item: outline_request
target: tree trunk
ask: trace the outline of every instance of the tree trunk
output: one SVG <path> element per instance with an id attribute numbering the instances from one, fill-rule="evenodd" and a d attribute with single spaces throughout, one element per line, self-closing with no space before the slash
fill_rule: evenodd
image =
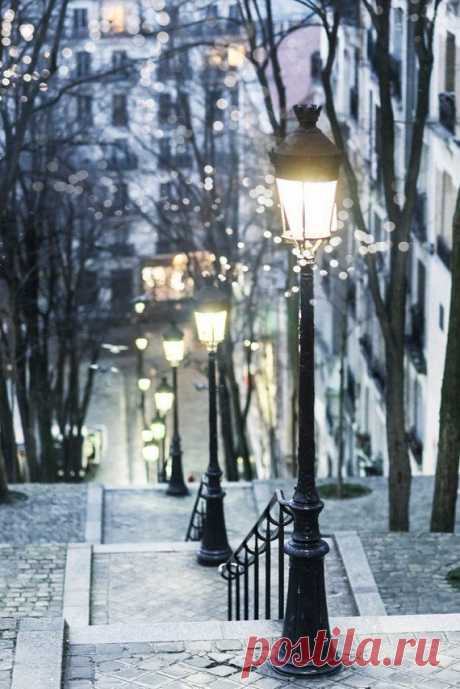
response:
<path id="1" fill-rule="evenodd" d="M 18 469 L 17 450 L 15 438 L 13 417 L 7 389 L 7 383 L 4 374 L 1 362 L 0 363 L 0 451 L 2 454 L 7 476 L 10 482 L 16 482 L 18 479 Z"/>
<path id="2" fill-rule="evenodd" d="M 389 527 L 391 531 L 409 531 L 409 523 L 410 494 L 411 484 L 411 472 L 405 427 L 404 379 L 401 375 L 403 365 L 401 360 L 404 356 L 403 345 L 395 352 L 387 346 L 386 359 L 387 363 L 386 368 L 387 372 L 386 387 L 386 415 L 388 454 L 390 458 L 389 467 Z"/>
<path id="3" fill-rule="evenodd" d="M 1 443 L 0 444 L 0 504 L 5 503 L 9 501 L 9 494 L 7 478 L 6 467 L 2 450 Z"/>
<path id="4" fill-rule="evenodd" d="M 459 480 L 460 438 L 460 406 L 458 396 L 460 388 L 460 344 L 459 340 L 460 324 L 460 192 L 459 190 L 453 224 L 453 247 L 451 263 L 452 281 L 449 323 L 444 373 L 442 386 L 440 416 L 438 452 L 431 520 L 431 532 L 454 532 L 455 528 L 456 505 Z"/>

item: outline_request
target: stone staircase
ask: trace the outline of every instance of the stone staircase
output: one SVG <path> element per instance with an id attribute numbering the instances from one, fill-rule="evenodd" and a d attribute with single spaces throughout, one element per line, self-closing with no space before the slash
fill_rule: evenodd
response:
<path id="1" fill-rule="evenodd" d="M 354 627 L 359 635 L 380 635 L 389 651 L 396 645 L 396 634 L 438 634 L 443 641 L 443 662 L 439 668 L 417 668 L 413 663 L 401 668 L 350 668 L 326 680 L 289 682 L 264 665 L 245 682 L 240 676 L 246 642 L 250 634 L 274 639 L 281 635 L 281 621 L 273 620 L 226 622 L 226 584 L 216 570 L 198 566 L 195 555 L 198 544 L 183 541 L 195 495 L 180 499 L 166 496 L 164 488 L 114 488 L 90 485 L 88 491 L 86 542 L 67 545 L 62 617 L 20 620 L 11 683 L 0 684 L 0 689 L 200 689 L 233 689 L 249 685 L 264 689 L 281 689 L 289 686 L 389 689 L 418 686 L 422 689 L 448 689 L 460 686 L 460 617 L 454 614 L 388 616 L 353 521 L 354 505 L 340 505 L 351 517 L 339 519 L 338 507 L 329 503 L 322 520 L 332 550 L 326 560 L 326 581 L 331 622 L 342 630 Z M 280 482 L 258 482 L 227 485 L 225 503 L 227 526 L 232 547 L 239 544 Z"/>

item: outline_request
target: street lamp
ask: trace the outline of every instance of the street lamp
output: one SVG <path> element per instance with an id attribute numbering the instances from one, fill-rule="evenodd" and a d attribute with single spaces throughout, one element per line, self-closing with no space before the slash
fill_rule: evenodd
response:
<path id="1" fill-rule="evenodd" d="M 161 455 L 159 465 L 158 478 L 158 482 L 166 482 L 165 450 L 166 432 L 166 423 L 162 416 L 157 412 L 156 416 L 152 419 L 150 427 L 152 435 L 154 441 L 158 443 L 161 449 Z"/>
<path id="2" fill-rule="evenodd" d="M 142 377 L 138 379 L 138 386 L 139 390 L 143 393 L 147 392 L 150 388 L 151 384 L 151 379 L 146 377 Z"/>
<path id="3" fill-rule="evenodd" d="M 179 430 L 178 382 L 178 367 L 184 357 L 185 352 L 184 341 L 184 336 L 180 329 L 172 323 L 163 336 L 163 345 L 165 356 L 172 368 L 172 374 L 174 398 L 173 417 L 173 434 L 171 444 L 171 474 L 167 494 L 177 496 L 184 496 L 190 494 L 185 483 L 183 474 L 181 440 Z"/>
<path id="4" fill-rule="evenodd" d="M 148 346 L 149 342 L 147 338 L 143 336 L 142 336 L 135 338 L 135 344 L 137 349 L 141 352 L 145 351 Z"/>
<path id="5" fill-rule="evenodd" d="M 151 481 L 152 473 L 152 465 L 158 461 L 159 455 L 159 449 L 157 444 L 151 440 L 145 443 L 142 452 L 143 457 L 146 464 L 147 479 Z"/>
<path id="6" fill-rule="evenodd" d="M 206 490 L 203 496 L 206 501 L 206 515 L 204 521 L 202 538 L 197 557 L 200 564 L 207 566 L 216 566 L 226 561 L 231 554 L 226 531 L 223 501 L 225 494 L 221 486 L 222 473 L 218 460 L 217 396 L 216 385 L 216 356 L 218 345 L 224 340 L 228 307 L 219 289 L 215 287 L 205 287 L 197 295 L 197 306 L 195 310 L 195 318 L 199 340 L 207 347 L 208 353 L 209 422 L 209 463 L 206 473 Z"/>
<path id="7" fill-rule="evenodd" d="M 138 336 L 135 340 L 135 345 L 137 353 L 137 369 L 138 387 L 140 391 L 140 409 L 142 417 L 142 422 L 145 427 L 146 423 L 145 409 L 145 393 L 149 390 L 151 382 L 149 378 L 145 377 L 144 372 L 144 353 L 148 346 L 149 342 L 145 336 Z"/>
<path id="8" fill-rule="evenodd" d="M 293 497 L 287 504 L 292 512 L 294 520 L 293 535 L 284 548 L 290 558 L 289 581 L 283 635 L 295 644 L 301 637 L 307 637 L 312 648 L 319 630 L 326 630 L 326 640 L 331 639 L 324 579 L 324 558 L 330 548 L 321 538 L 318 521 L 319 515 L 324 506 L 318 495 L 315 480 L 315 460 L 314 377 L 315 366 L 314 353 L 314 298 L 313 270 L 315 254 L 320 245 L 337 229 L 336 212 L 336 191 L 342 155 L 339 150 L 316 126 L 322 108 L 297 105 L 294 109 L 300 126 L 275 148 L 271 155 L 274 167 L 283 220 L 283 239 L 294 244 L 300 267 L 298 429 L 298 481 Z M 316 667 L 312 664 L 299 668 L 289 662 L 278 670 L 287 675 L 314 675 L 336 671 L 340 666 Z"/>
<path id="9" fill-rule="evenodd" d="M 155 406 L 161 416 L 164 417 L 171 409 L 173 404 L 174 398 L 174 393 L 173 388 L 169 385 L 165 376 L 163 376 L 160 384 L 156 390 L 154 394 Z"/>

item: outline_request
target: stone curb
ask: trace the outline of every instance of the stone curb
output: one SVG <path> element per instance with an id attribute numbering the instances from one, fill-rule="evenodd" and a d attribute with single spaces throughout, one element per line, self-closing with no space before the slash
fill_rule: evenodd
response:
<path id="1" fill-rule="evenodd" d="M 69 625 L 80 627 L 84 627 L 90 624 L 90 597 L 91 577 L 92 555 L 92 546 L 85 544 L 69 544 L 67 551 L 63 604 L 63 617 Z"/>
<path id="2" fill-rule="evenodd" d="M 103 501 L 104 497 L 104 485 L 93 483 L 89 483 L 87 487 L 87 508 L 86 517 L 85 540 L 86 543 L 97 544 L 102 542 Z"/>
<path id="3" fill-rule="evenodd" d="M 42 618 L 40 619 L 24 619 L 20 621 L 15 653 L 11 689 L 61 689 L 65 628 L 64 620 L 60 618 Z"/>
<path id="4" fill-rule="evenodd" d="M 354 600 L 360 616 L 382 616 L 387 614 L 383 601 L 380 595 L 372 572 L 359 536 L 355 531 L 342 531 L 334 533 L 334 538 L 345 569 Z"/>
<path id="5" fill-rule="evenodd" d="M 183 552 L 194 552 L 198 550 L 199 546 L 199 542 L 192 542 L 151 542 L 129 543 L 105 543 L 92 546 L 92 553 L 97 554 L 145 553 L 160 552 L 166 553 Z M 230 542 L 230 547 L 234 550 L 240 545 L 240 542 Z"/>
<path id="6" fill-rule="evenodd" d="M 246 639 L 252 635 L 271 637 L 279 637 L 282 633 L 282 621 L 246 621 L 224 622 L 213 621 L 209 622 L 191 622 L 125 625 L 125 624 L 99 625 L 69 629 L 68 641 L 72 644 L 147 643 L 161 641 L 198 641 L 232 639 Z M 358 635 L 369 634 L 394 634 L 403 633 L 412 635 L 433 632 L 460 632 L 460 617 L 456 614 L 437 615 L 378 616 L 360 617 L 340 617 L 331 619 L 331 627 L 337 626 L 342 631 L 353 628 Z"/>
<path id="7" fill-rule="evenodd" d="M 106 491 L 131 491 L 135 492 L 140 491 L 153 491 L 166 492 L 168 485 L 167 483 L 162 483 L 151 485 L 139 484 L 120 485 L 104 484 L 103 488 Z M 226 489 L 252 489 L 252 482 L 248 481 L 238 481 L 236 482 L 222 481 L 222 487 Z M 198 490 L 199 482 L 187 483 L 187 485 L 191 492 L 195 492 L 195 488 Z"/>

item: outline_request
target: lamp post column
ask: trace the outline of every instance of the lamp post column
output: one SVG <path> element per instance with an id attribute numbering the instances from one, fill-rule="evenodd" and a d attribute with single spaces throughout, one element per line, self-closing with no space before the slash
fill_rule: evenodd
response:
<path id="1" fill-rule="evenodd" d="M 167 494 L 177 496 L 184 496 L 190 494 L 185 483 L 183 473 L 181 440 L 179 432 L 179 417 L 178 394 L 178 383 L 177 366 L 172 366 L 172 371 L 174 398 L 173 409 L 173 434 L 171 444 L 171 475 L 169 485 L 167 490 Z"/>
<path id="2" fill-rule="evenodd" d="M 207 566 L 216 566 L 224 562 L 230 557 L 231 553 L 226 530 L 223 502 L 225 493 L 222 489 L 221 483 L 222 471 L 219 466 L 218 455 L 217 395 L 216 374 L 216 350 L 211 350 L 208 356 L 209 413 L 209 463 L 206 473 L 207 482 L 205 495 L 206 503 L 206 513 L 203 530 L 203 534 L 197 557 L 200 564 Z"/>
<path id="3" fill-rule="evenodd" d="M 315 427 L 314 406 L 315 402 L 314 311 L 313 260 L 302 266 L 300 276 L 299 364 L 299 421 L 298 454 L 298 481 L 292 499 L 286 503 L 292 512 L 294 519 L 293 535 L 284 548 L 290 559 L 288 594 L 284 621 L 283 636 L 289 638 L 294 645 L 302 637 L 307 637 L 312 650 L 318 631 L 325 632 L 324 654 L 330 638 L 330 633 L 324 574 L 324 557 L 329 551 L 329 546 L 320 536 L 318 518 L 323 506 L 318 494 L 315 481 Z M 326 665 L 319 667 L 310 664 L 300 669 L 289 663 L 277 671 L 290 675 L 305 675 L 324 674 L 336 671 L 339 667 Z"/>
<path id="4" fill-rule="evenodd" d="M 143 351 L 137 348 L 137 379 L 139 380 L 143 377 L 144 373 L 144 358 Z M 140 396 L 139 408 L 141 413 L 142 424 L 144 428 L 145 422 L 145 394 L 143 390 L 139 390 Z"/>

